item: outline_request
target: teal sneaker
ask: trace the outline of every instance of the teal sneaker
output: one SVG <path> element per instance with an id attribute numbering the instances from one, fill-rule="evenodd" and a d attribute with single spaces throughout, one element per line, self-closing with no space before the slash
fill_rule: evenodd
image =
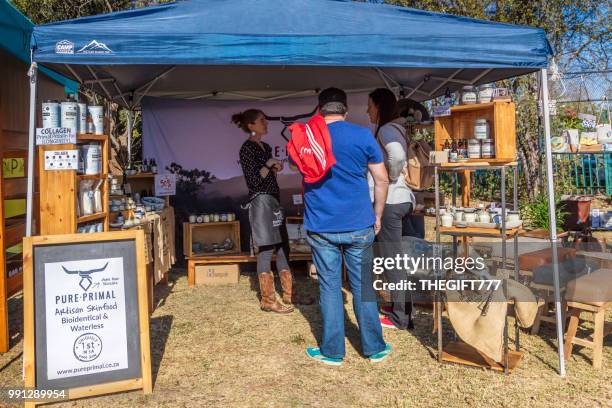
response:
<path id="1" fill-rule="evenodd" d="M 368 357 L 371 363 L 376 363 L 380 362 L 384 360 L 391 354 L 392 348 L 390 344 L 386 344 L 385 349 L 382 351 L 378 353 L 372 355 Z"/>
<path id="2" fill-rule="evenodd" d="M 318 361 L 324 364 L 335 366 L 341 365 L 342 359 L 326 357 L 323 355 L 318 347 L 310 347 L 306 349 L 306 353 L 309 357 Z"/>

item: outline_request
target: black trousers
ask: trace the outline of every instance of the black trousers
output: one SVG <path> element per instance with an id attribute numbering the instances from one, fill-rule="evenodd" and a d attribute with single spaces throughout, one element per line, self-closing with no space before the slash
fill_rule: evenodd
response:
<path id="1" fill-rule="evenodd" d="M 395 258 L 396 254 L 402 254 L 402 236 L 404 220 L 408 217 L 412 210 L 412 203 L 402 203 L 400 204 L 386 204 L 381 221 L 381 229 L 377 237 L 381 256 L 388 258 Z M 411 325 L 411 317 L 412 307 L 410 293 L 407 291 L 391 290 L 392 312 L 388 317 L 393 322 L 395 326 L 401 329 L 408 329 Z M 404 270 L 391 269 L 385 271 L 385 276 L 388 282 L 398 283 L 402 280 L 405 280 L 407 276 Z"/>

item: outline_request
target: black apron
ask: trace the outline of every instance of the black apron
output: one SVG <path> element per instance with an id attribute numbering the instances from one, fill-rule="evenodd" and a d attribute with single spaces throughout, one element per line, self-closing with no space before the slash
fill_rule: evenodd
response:
<path id="1" fill-rule="evenodd" d="M 249 213 L 249 218 L 253 243 L 257 247 L 279 244 L 283 241 L 281 229 L 284 223 L 284 215 L 283 210 L 278 201 L 275 197 L 269 194 L 258 194 L 248 203 Z"/>

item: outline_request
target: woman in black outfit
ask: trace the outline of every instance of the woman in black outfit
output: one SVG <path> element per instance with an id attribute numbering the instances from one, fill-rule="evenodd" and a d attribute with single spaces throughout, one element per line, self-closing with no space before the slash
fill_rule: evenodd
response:
<path id="1" fill-rule="evenodd" d="M 267 143 L 260 141 L 267 132 L 267 121 L 263 112 L 257 109 L 250 109 L 232 116 L 232 122 L 249 135 L 248 139 L 244 142 L 240 150 L 240 161 L 249 193 L 249 218 L 254 245 L 258 247 L 257 270 L 261 295 L 261 309 L 265 311 L 271 311 L 279 313 L 288 313 L 294 310 L 292 304 L 304 304 L 293 289 L 293 278 L 288 263 L 288 239 L 282 209 L 279 204 L 280 198 L 280 190 L 275 175 L 284 168 L 281 161 L 272 158 L 272 149 Z M 281 304 L 275 297 L 274 278 L 271 267 L 271 259 L 276 252 L 276 265 L 279 272 L 283 293 L 283 301 L 286 305 Z"/>

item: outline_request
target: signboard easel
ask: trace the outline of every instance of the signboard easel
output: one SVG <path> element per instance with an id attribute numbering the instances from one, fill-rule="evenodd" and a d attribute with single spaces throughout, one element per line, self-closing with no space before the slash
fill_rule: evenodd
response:
<path id="1" fill-rule="evenodd" d="M 65 389 L 69 400 L 130 390 L 142 389 L 146 395 L 152 392 L 146 268 L 144 256 L 144 234 L 142 230 L 133 230 L 91 234 L 37 236 L 24 239 L 24 370 L 26 387 L 40 389 Z M 34 406 L 42 402 L 27 402 L 25 407 Z M 130 330 L 136 326 L 140 330 Z"/>

